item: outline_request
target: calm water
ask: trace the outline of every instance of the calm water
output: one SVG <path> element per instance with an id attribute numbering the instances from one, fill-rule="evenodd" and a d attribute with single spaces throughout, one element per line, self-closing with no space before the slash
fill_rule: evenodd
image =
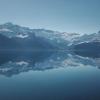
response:
<path id="1" fill-rule="evenodd" d="M 88 54 L 80 53 L 70 53 L 66 51 L 64 52 L 58 51 L 60 52 L 54 51 L 56 52 L 44 51 L 33 52 L 31 51 L 21 51 L 23 52 L 17 51 L 0 51 L 0 100 L 100 100 L 100 58 L 96 56 L 94 54 L 90 56 Z"/>

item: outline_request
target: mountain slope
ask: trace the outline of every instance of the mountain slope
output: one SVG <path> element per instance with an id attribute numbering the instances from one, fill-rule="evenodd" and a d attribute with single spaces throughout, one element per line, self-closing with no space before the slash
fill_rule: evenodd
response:
<path id="1" fill-rule="evenodd" d="M 5 36 L 1 34 L 0 35 L 0 50 L 42 50 L 40 49 L 45 50 L 50 49 L 54 49 L 54 48 L 46 39 L 39 37 L 35 37 L 33 33 L 33 36 L 32 34 L 30 38 L 22 38 L 14 37 L 10 38 Z"/>
<path id="2" fill-rule="evenodd" d="M 67 47 L 70 42 L 75 40 L 76 38 L 80 36 L 79 34 L 75 33 L 71 33 L 61 32 L 49 30 L 41 29 L 32 29 L 25 27 L 24 27 L 10 23 L 7 23 L 0 25 L 0 34 L 2 34 L 10 38 L 14 38 L 12 37 L 16 38 L 15 37 L 24 39 L 25 38 L 27 39 L 32 37 L 30 36 L 34 34 L 34 36 L 43 38 L 45 39 L 52 45 L 59 48 L 60 49 L 65 49 L 69 48 Z"/>
<path id="3" fill-rule="evenodd" d="M 37 40 L 38 45 L 39 44 L 41 44 L 42 43 L 42 45 L 49 46 L 46 43 L 49 43 L 49 45 L 53 45 L 52 46 L 58 49 L 67 50 L 72 49 L 77 45 L 84 43 L 96 42 L 100 42 L 100 30 L 98 33 L 88 34 L 84 34 L 82 35 L 77 33 L 73 33 L 61 32 L 49 30 L 43 29 L 31 29 L 27 27 L 24 27 L 10 23 L 7 23 L 0 25 L 0 34 L 1 34 L 7 37 L 12 40 L 15 39 L 15 40 L 19 40 L 20 44 L 22 43 L 21 41 L 25 42 L 24 44 L 26 44 L 26 46 L 28 46 L 32 44 L 29 42 L 34 42 L 35 43 L 34 46 L 35 46 Z M 34 41 L 33 41 L 32 36 L 34 39 Z M 24 41 L 28 41 L 26 42 Z M 43 43 L 41 42 L 45 42 Z"/>

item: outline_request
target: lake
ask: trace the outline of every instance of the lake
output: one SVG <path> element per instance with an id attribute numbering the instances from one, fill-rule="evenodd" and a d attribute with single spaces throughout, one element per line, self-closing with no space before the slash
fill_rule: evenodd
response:
<path id="1" fill-rule="evenodd" d="M 79 53 L 79 54 L 75 52 L 74 53 L 66 51 L 0 51 L 0 100 L 100 100 L 100 58 L 94 55 L 88 56 L 88 53 Z"/>

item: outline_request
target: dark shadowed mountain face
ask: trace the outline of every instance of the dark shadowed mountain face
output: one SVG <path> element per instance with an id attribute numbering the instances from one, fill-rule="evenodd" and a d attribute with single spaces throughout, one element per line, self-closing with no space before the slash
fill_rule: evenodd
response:
<path id="1" fill-rule="evenodd" d="M 53 49 L 54 47 L 54 46 L 50 44 L 47 40 L 41 37 L 35 37 L 35 35 L 33 34 L 29 37 L 28 38 L 24 38 L 23 40 L 23 38 L 19 38 L 15 37 L 9 38 L 1 34 L 0 35 L 0 50 L 40 50 Z"/>
<path id="2" fill-rule="evenodd" d="M 91 42 L 89 43 L 82 43 L 74 46 L 74 52 L 79 55 L 81 56 L 94 57 L 98 57 L 99 59 L 100 55 L 100 42 Z"/>

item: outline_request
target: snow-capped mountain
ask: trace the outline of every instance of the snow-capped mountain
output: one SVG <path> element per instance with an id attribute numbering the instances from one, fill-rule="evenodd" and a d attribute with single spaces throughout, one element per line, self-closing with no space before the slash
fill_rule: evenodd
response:
<path id="1" fill-rule="evenodd" d="M 0 34 L 2 34 L 11 38 L 11 37 L 15 37 L 26 38 L 28 35 L 28 33 L 31 33 L 31 29 L 24 27 L 20 27 L 22 26 L 15 25 L 11 23 L 6 23 L 1 25 L 0 26 Z M 26 36 L 25 37 L 25 35 L 26 35 Z"/>
<path id="2" fill-rule="evenodd" d="M 72 49 L 77 52 L 77 54 L 81 55 L 82 53 L 83 56 L 88 54 L 90 56 L 94 56 L 94 55 L 98 57 L 100 54 L 100 32 L 96 33 L 90 34 L 85 34 L 76 40 L 72 43 L 71 48 Z"/>
<path id="3" fill-rule="evenodd" d="M 31 50 L 35 49 L 34 50 L 38 49 L 42 50 L 40 49 L 53 49 L 53 45 L 50 44 L 48 40 L 42 37 L 39 37 L 35 36 L 35 33 L 31 31 L 31 29 L 25 27 L 21 27 L 17 25 L 15 25 L 11 23 L 5 23 L 7 24 L 0 25 L 0 49 L 5 50 L 10 50 L 10 49 L 14 50 L 23 49 L 24 51 L 25 47 L 27 49 L 33 49 Z"/>
<path id="4" fill-rule="evenodd" d="M 76 45 L 84 43 L 96 42 L 100 42 L 100 30 L 99 32 L 91 34 L 85 34 L 81 36 L 72 42 L 73 45 Z"/>
<path id="5" fill-rule="evenodd" d="M 0 33 L 9 37 L 14 37 L 15 36 L 24 38 L 26 34 L 28 37 L 28 34 L 33 33 L 35 33 L 36 36 L 39 36 L 47 38 L 51 40 L 58 39 L 63 39 L 69 41 L 79 36 L 79 34 L 75 33 L 71 33 L 61 32 L 49 30 L 41 29 L 31 29 L 27 27 L 23 27 L 18 25 L 13 24 L 9 22 L 10 23 L 7 23 L 0 25 Z"/>
<path id="6" fill-rule="evenodd" d="M 68 44 L 73 42 L 75 40 L 80 37 L 80 34 L 75 33 L 71 33 L 61 32 L 49 30 L 43 29 L 31 29 L 27 27 L 24 27 L 10 23 L 7 23 L 0 25 L 0 34 L 4 35 L 10 38 L 11 38 L 15 37 L 24 39 L 25 38 L 31 38 L 31 37 L 33 34 L 37 37 L 41 37 L 47 39 L 49 43 L 50 43 L 55 46 L 61 48 L 59 49 L 63 49 L 67 48 Z"/>
<path id="7" fill-rule="evenodd" d="M 41 37 L 46 39 L 50 44 L 61 49 L 68 49 L 68 47 L 69 47 L 83 43 L 86 43 L 96 41 L 100 42 L 100 30 L 98 33 L 88 34 L 84 34 L 82 35 L 77 33 L 73 33 L 61 32 L 49 30 L 43 29 L 31 29 L 27 27 L 24 27 L 10 23 L 7 23 L 0 25 L 0 34 L 4 35 L 10 38 L 14 37 L 19 38 L 26 39 L 24 38 L 28 39 L 32 37 L 33 35 L 37 37 Z"/>

